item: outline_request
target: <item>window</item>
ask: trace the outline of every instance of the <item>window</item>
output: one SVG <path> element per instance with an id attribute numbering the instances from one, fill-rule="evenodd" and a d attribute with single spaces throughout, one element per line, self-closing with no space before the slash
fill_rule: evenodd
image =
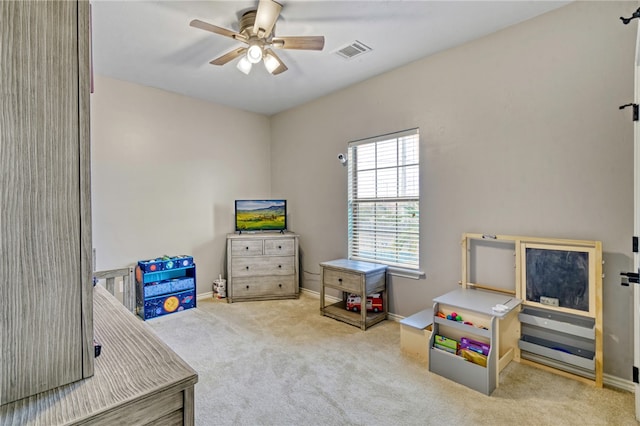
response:
<path id="1" fill-rule="evenodd" d="M 403 268 L 419 269 L 419 129 L 412 129 L 402 132 L 351 142 L 348 147 L 348 219 L 349 259 L 379 262 Z"/>

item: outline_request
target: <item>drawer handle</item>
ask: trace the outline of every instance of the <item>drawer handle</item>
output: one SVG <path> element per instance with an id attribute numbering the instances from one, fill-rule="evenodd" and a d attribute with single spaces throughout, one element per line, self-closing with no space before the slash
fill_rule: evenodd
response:
<path id="1" fill-rule="evenodd" d="M 343 281 L 342 278 L 339 278 L 338 281 L 339 282 L 341 283 Z"/>
<path id="2" fill-rule="evenodd" d="M 249 247 L 247 245 L 246 250 L 249 250 Z"/>
<path id="3" fill-rule="evenodd" d="M 249 289 L 250 286 L 248 285 L 246 285 L 246 289 Z"/>
<path id="4" fill-rule="evenodd" d="M 279 288 L 282 288 L 282 284 L 280 282 L 279 284 Z"/>
<path id="5" fill-rule="evenodd" d="M 246 270 L 249 270 L 249 266 L 246 266 Z"/>
<path id="6" fill-rule="evenodd" d="M 278 265 L 278 268 L 282 268 L 282 265 Z"/>
<path id="7" fill-rule="evenodd" d="M 282 249 L 282 246 L 278 246 L 278 249 Z"/>

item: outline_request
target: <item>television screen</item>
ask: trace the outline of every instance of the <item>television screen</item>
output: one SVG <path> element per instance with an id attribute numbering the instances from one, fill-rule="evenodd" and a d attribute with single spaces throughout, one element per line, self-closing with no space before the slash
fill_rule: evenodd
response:
<path id="1" fill-rule="evenodd" d="M 286 200 L 235 200 L 235 223 L 236 231 L 281 231 L 286 230 Z"/>

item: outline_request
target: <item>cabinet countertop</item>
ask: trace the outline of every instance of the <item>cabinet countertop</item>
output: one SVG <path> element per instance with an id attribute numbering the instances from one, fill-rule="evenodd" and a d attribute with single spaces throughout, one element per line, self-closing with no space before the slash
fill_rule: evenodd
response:
<path id="1" fill-rule="evenodd" d="M 298 237 L 299 235 L 289 231 L 285 231 L 284 233 L 279 232 L 270 232 L 255 232 L 233 233 L 226 234 L 228 239 L 258 238 L 265 239 L 274 239 L 286 237 Z"/>
<path id="2" fill-rule="evenodd" d="M 176 391 L 194 386 L 198 379 L 196 372 L 152 332 L 150 328 L 127 310 L 101 286 L 96 286 L 93 293 L 95 338 L 102 344 L 101 355 L 95 359 L 95 373 L 92 377 L 20 400 L 0 407 L 0 425 L 20 424 L 37 425 L 69 424 L 91 422 L 101 416 L 115 412 L 121 407 L 162 393 L 166 390 Z"/>
<path id="3" fill-rule="evenodd" d="M 383 271 L 387 269 L 387 265 L 375 263 L 360 261 L 356 260 L 340 259 L 329 261 L 320 263 L 320 266 L 332 268 L 346 271 L 363 273 L 368 274 Z"/>

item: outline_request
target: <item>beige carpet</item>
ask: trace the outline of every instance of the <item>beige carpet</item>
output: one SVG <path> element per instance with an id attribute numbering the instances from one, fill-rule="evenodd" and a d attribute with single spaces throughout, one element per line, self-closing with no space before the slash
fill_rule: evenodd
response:
<path id="1" fill-rule="evenodd" d="M 151 328 L 199 373 L 199 382 L 195 387 L 197 425 L 439 425 L 456 426 L 479 425 L 635 425 L 633 394 L 613 389 L 599 389 L 534 368 L 513 362 L 501 373 L 499 387 L 489 397 L 429 372 L 427 365 L 401 353 L 398 322 L 386 321 L 365 331 L 319 314 L 319 299 L 304 294 L 297 300 L 227 303 L 211 299 L 198 302 L 198 308 L 147 321 Z"/>

